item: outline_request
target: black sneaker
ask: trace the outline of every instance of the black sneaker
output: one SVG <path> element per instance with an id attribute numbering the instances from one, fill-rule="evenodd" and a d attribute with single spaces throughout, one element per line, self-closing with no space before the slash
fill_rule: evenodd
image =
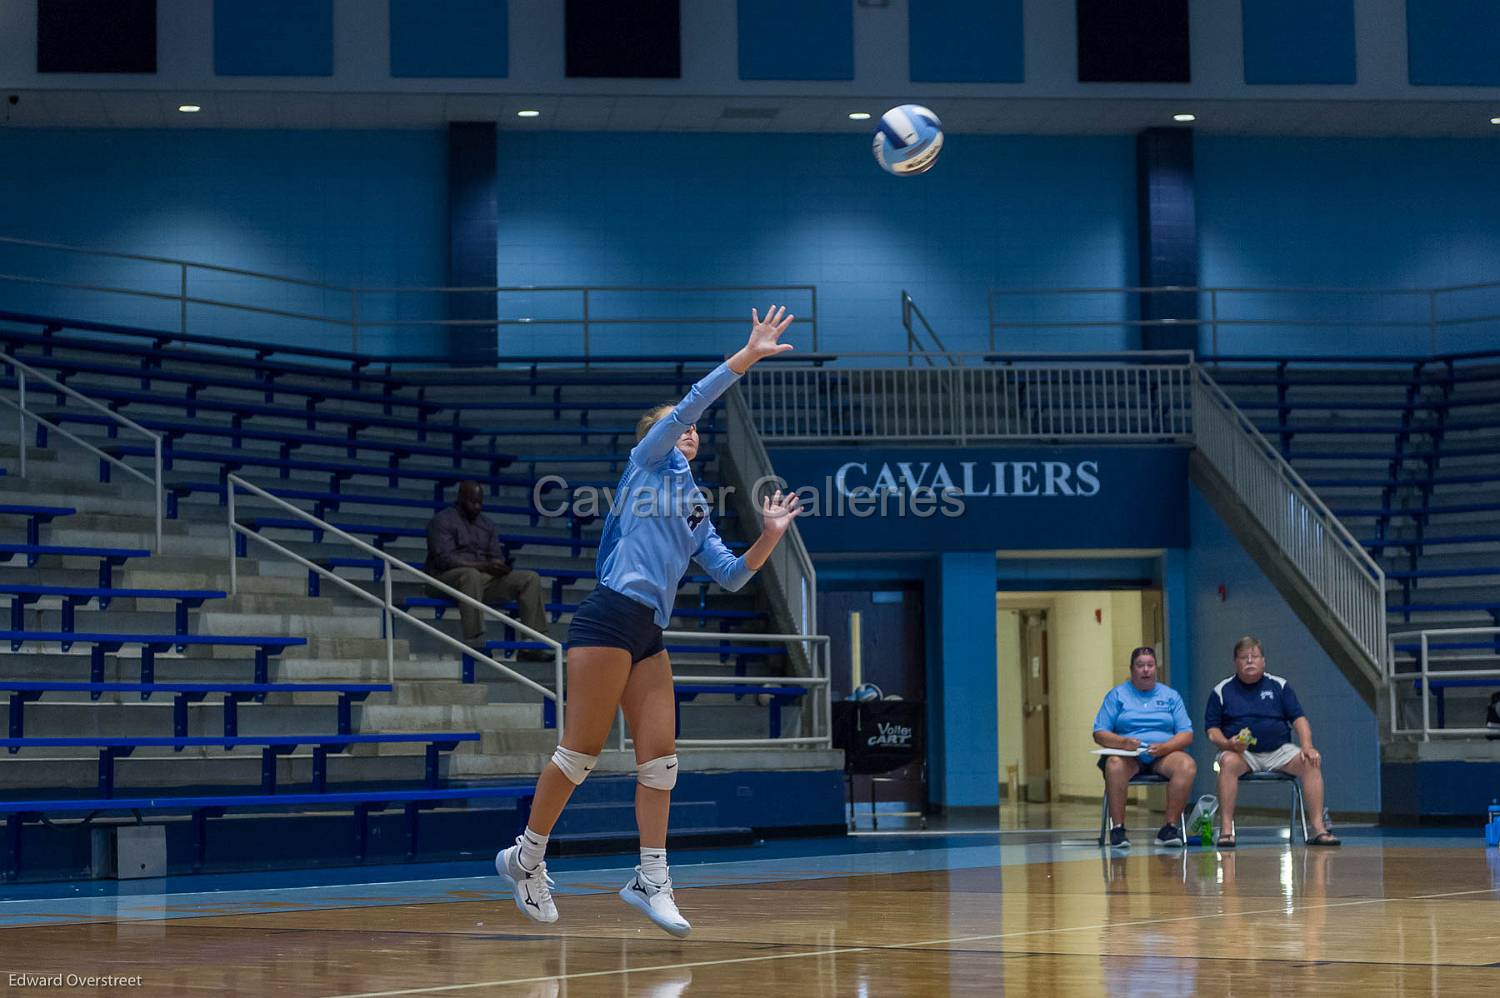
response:
<path id="1" fill-rule="evenodd" d="M 1180 829 L 1177 825 L 1168 823 L 1163 825 L 1157 834 L 1155 841 L 1158 846 L 1173 847 L 1182 847 L 1185 843 Z"/>
<path id="2" fill-rule="evenodd" d="M 1111 848 L 1116 849 L 1126 850 L 1130 848 L 1130 844 L 1126 830 L 1123 826 L 1115 826 L 1110 829 L 1109 838 L 1109 843 Z"/>

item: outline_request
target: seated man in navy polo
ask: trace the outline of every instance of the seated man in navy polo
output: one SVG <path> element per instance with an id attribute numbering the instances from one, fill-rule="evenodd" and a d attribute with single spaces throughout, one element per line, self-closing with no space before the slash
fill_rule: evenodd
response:
<path id="1" fill-rule="evenodd" d="M 1185 752 L 1194 735 L 1181 695 L 1157 681 L 1157 661 L 1153 648 L 1144 647 L 1133 650 L 1130 662 L 1131 679 L 1108 691 L 1095 720 L 1093 738 L 1101 747 L 1134 752 L 1130 756 L 1106 755 L 1098 763 L 1105 776 L 1107 805 L 1110 821 L 1109 846 L 1126 850 L 1130 844 L 1123 824 L 1127 783 L 1139 773 L 1157 774 L 1168 779 L 1165 822 L 1155 838 L 1158 845 L 1179 847 L 1184 844 L 1180 828 L 1181 817 L 1196 774 L 1196 762 Z"/>
<path id="2" fill-rule="evenodd" d="M 1320 753 L 1313 745 L 1310 725 L 1291 685 L 1283 678 L 1266 673 L 1263 650 L 1258 639 L 1246 635 L 1234 645 L 1235 674 L 1216 685 L 1208 699 L 1204 726 L 1209 740 L 1219 749 L 1217 789 L 1219 801 L 1220 833 L 1217 843 L 1221 849 L 1236 846 L 1234 819 L 1239 777 L 1251 772 L 1280 771 L 1295 776 L 1301 782 L 1306 811 L 1314 833 L 1306 843 L 1311 846 L 1337 846 L 1342 843 L 1326 829 L 1323 820 L 1324 787 Z M 1297 742 L 1290 740 L 1295 729 Z"/>

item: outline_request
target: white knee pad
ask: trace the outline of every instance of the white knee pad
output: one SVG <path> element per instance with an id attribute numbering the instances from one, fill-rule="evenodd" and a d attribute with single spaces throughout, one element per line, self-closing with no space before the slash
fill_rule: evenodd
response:
<path id="1" fill-rule="evenodd" d="M 638 782 L 647 787 L 660 790 L 672 790 L 677 782 L 678 768 L 678 757 L 674 754 L 653 759 L 639 765 L 637 771 Z"/>
<path id="2" fill-rule="evenodd" d="M 598 755 L 588 755 L 568 749 L 559 745 L 551 757 L 551 761 L 574 785 L 581 785 L 596 766 Z"/>

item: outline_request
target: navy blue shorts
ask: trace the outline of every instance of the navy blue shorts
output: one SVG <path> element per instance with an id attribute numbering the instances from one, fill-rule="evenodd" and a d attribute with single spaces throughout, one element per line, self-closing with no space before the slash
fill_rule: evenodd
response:
<path id="1" fill-rule="evenodd" d="M 617 648 L 630 652 L 632 664 L 664 651 L 662 628 L 655 623 L 653 609 L 600 584 L 585 598 L 569 624 L 566 647 L 604 647 Z"/>

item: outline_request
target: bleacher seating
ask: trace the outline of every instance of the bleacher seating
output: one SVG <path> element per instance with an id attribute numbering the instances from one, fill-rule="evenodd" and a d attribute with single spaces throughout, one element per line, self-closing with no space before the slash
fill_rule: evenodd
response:
<path id="1" fill-rule="evenodd" d="M 460 480 L 478 479 L 489 492 L 485 509 L 525 566 L 549 581 L 555 637 L 596 579 L 592 562 L 602 518 L 590 515 L 541 516 L 531 500 L 539 478 L 559 472 L 575 487 L 613 489 L 634 436 L 634 414 L 686 385 L 719 357 L 688 358 L 668 371 L 549 371 L 538 362 L 498 376 L 499 388 L 435 383 L 409 387 L 394 367 L 335 351 L 270 346 L 240 349 L 231 341 L 0 313 L 0 343 L 21 359 L 163 436 L 169 520 L 161 551 L 148 551 L 149 502 L 122 502 L 134 483 L 90 474 L 95 462 L 38 423 L 31 484 L 7 481 L 0 516 L 12 515 L 29 544 L 0 544 L 0 596 L 11 597 L 11 627 L 0 635 L 17 649 L 0 675 L 0 691 L 10 696 L 9 780 L 0 777 L 0 815 L 8 815 L 13 870 L 23 825 L 47 814 L 122 809 L 151 813 L 192 813 L 200 857 L 203 820 L 224 811 L 297 805 L 353 808 L 360 816 L 394 803 L 414 812 L 439 802 L 526 796 L 529 786 L 440 788 L 441 775 L 478 779 L 535 774 L 556 738 L 541 726 L 550 711 L 515 683 L 473 670 L 412 629 L 398 633 L 390 666 L 382 618 L 312 573 L 307 597 L 285 585 L 303 570 L 240 541 L 239 595 L 229 596 L 222 531 L 228 473 L 252 469 L 270 479 L 268 491 L 420 565 L 426 522 Z M 774 672 L 785 658 L 780 647 L 735 642 L 734 634 L 772 626 L 752 593 L 724 594 L 705 575 L 686 578 L 676 619 L 723 640 L 670 647 L 693 673 Z M 237 518 L 313 562 L 383 584 L 381 563 L 255 497 L 237 494 Z M 731 711 L 737 731 L 762 738 L 767 722 L 748 690 L 773 698 L 771 730 L 780 735 L 781 706 L 803 695 L 793 683 L 750 681 L 682 695 L 687 723 L 718 732 Z M 31 379 L 27 396 L 44 415 L 140 468 L 155 449 L 117 433 L 109 417 Z M 524 748 L 486 748 L 478 732 L 440 730 L 439 714 L 461 727 L 484 727 L 489 740 L 501 708 L 530 718 L 498 740 Z M 113 763 L 128 757 L 151 786 L 150 796 L 113 797 Z M 409 579 L 396 579 L 403 605 L 451 622 L 447 601 L 427 596 Z M 95 794 L 66 762 L 95 751 L 109 792 Z M 703 421 L 702 484 L 714 489 L 714 417 Z M 91 705 L 101 721 L 80 732 L 58 723 Z M 247 750 L 261 754 L 260 779 L 253 787 L 239 761 Z M 170 697 L 171 737 L 146 722 Z M 298 745 L 312 749 L 312 773 L 287 768 Z M 98 577 L 83 579 L 74 565 L 79 557 L 101 560 Z M 37 773 L 75 773 L 70 782 L 27 783 Z M 305 711 L 336 700 L 336 724 Z M 422 772 L 412 772 L 402 746 L 421 748 Z M 62 565 L 45 576 L 19 569 L 22 554 L 36 567 Z M 488 644 L 493 653 L 525 645 L 505 636 Z M 188 709 L 211 713 L 206 736 Z M 139 715 L 143 723 L 120 727 L 107 719 Z M 254 717 L 253 735 L 240 735 L 246 710 Z M 278 760 L 289 793 L 275 793 Z M 703 707 L 702 692 L 731 693 Z M 570 498 L 553 485 L 549 501 Z M 422 787 L 391 789 L 417 777 Z"/>
<path id="2" fill-rule="evenodd" d="M 1500 351 L 1435 357 L 1225 357 L 1204 359 L 1210 373 L 1386 571 L 1388 627 L 1393 633 L 1421 628 L 1500 626 L 1500 476 L 1494 465 L 1500 454 Z M 1500 641 L 1472 639 L 1436 642 L 1430 647 L 1451 658 L 1445 669 L 1500 655 Z M 1406 640 L 1395 643 L 1398 669 L 1413 669 L 1420 645 Z"/>

